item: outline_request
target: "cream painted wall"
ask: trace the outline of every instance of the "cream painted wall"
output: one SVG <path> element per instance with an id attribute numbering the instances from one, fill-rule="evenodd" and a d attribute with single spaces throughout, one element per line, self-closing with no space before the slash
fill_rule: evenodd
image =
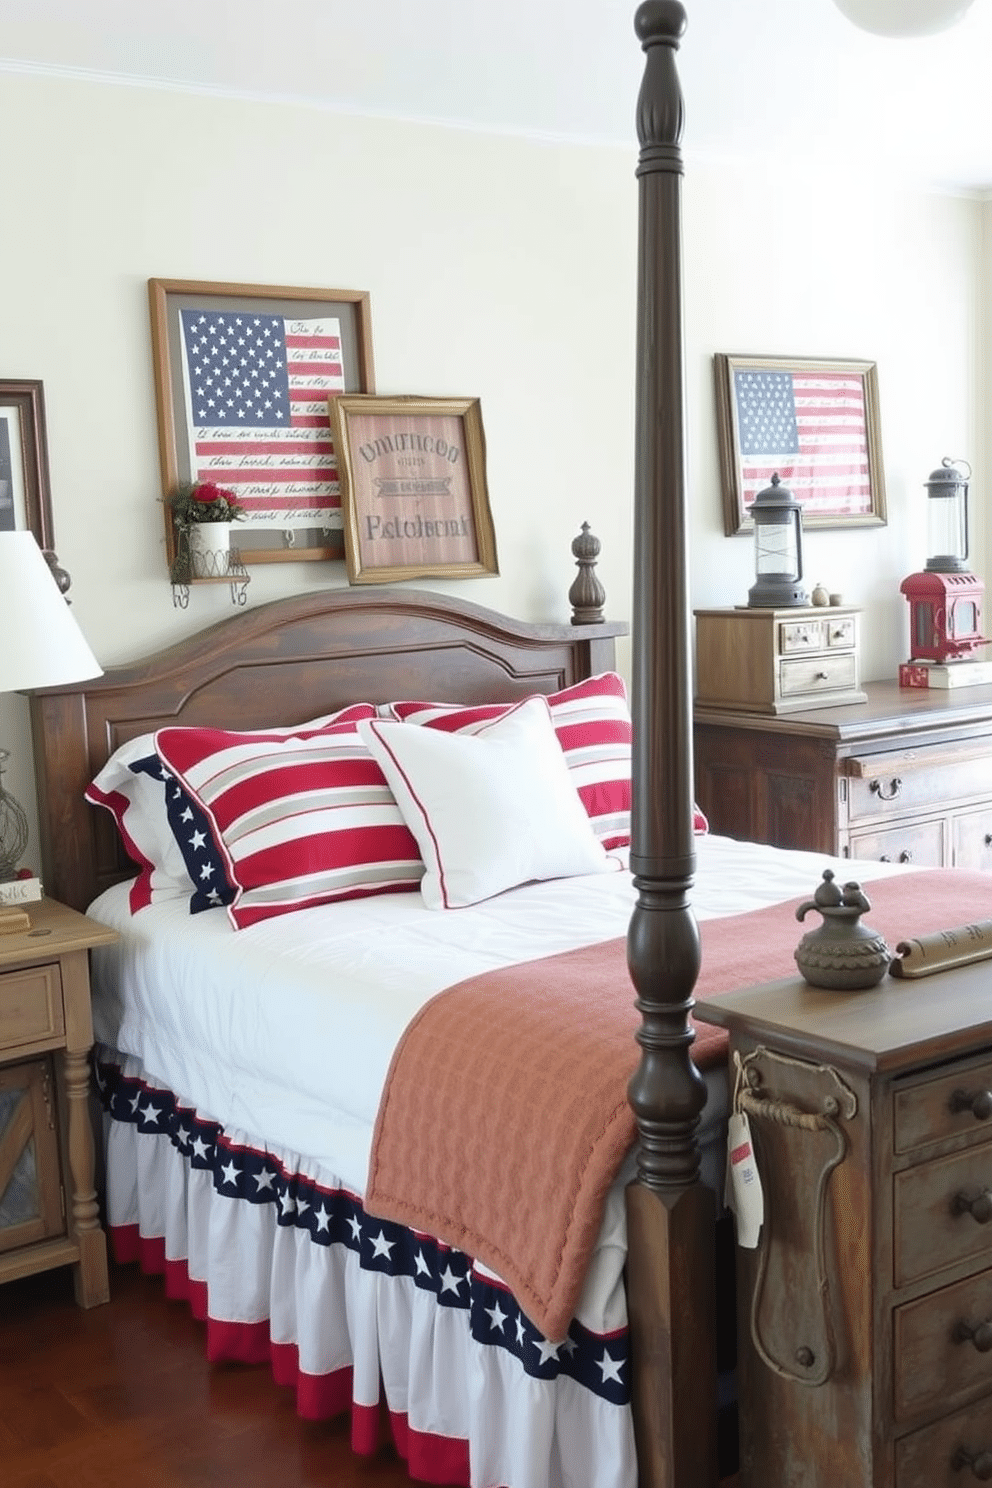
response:
<path id="1" fill-rule="evenodd" d="M 57 547 L 73 578 L 74 612 L 103 664 L 123 663 L 231 613 L 225 589 L 196 590 L 187 612 L 175 611 L 166 579 L 146 290 L 148 277 L 360 288 L 370 291 L 378 391 L 480 396 L 502 576 L 455 585 L 464 596 L 530 619 L 566 618 L 572 538 L 586 519 L 604 543 L 600 567 L 612 617 L 629 615 L 636 231 L 635 151 L 559 145 L 72 79 L 0 74 L 0 129 L 19 146 L 5 153 L 4 293 L 0 299 L 3 376 L 44 379 Z M 978 447 L 980 275 L 985 208 L 971 200 L 915 194 L 878 183 L 763 177 L 732 163 L 689 160 L 685 188 L 686 312 L 694 604 L 739 603 L 751 581 L 750 543 L 722 536 L 710 359 L 714 351 L 866 356 L 879 360 L 890 525 L 877 531 L 808 535 L 807 574 L 865 606 L 865 675 L 891 675 L 905 648 L 900 578 L 924 558 L 922 480 L 945 452 L 969 457 L 981 490 L 989 459 Z M 249 603 L 345 581 L 342 565 L 283 564 L 253 569 Z M 34 805 L 24 700 L 1 699 L 0 739 L 16 751 L 7 784 Z"/>

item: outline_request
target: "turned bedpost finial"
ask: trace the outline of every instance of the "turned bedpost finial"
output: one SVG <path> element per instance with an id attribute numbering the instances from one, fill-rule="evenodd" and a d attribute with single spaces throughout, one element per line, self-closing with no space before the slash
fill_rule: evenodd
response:
<path id="1" fill-rule="evenodd" d="M 591 533 L 588 522 L 583 522 L 580 534 L 572 541 L 571 548 L 579 571 L 568 592 L 568 598 L 573 610 L 571 621 L 573 625 L 599 623 L 604 619 L 605 589 L 595 573 L 596 561 L 601 549 L 601 542 Z"/>
<path id="2" fill-rule="evenodd" d="M 684 127 L 684 103 L 674 57 L 687 25 L 686 8 L 677 0 L 644 0 L 635 14 L 634 27 L 647 59 L 638 101 L 636 123 L 642 153 L 637 174 L 653 169 L 682 171 L 680 146 Z"/>

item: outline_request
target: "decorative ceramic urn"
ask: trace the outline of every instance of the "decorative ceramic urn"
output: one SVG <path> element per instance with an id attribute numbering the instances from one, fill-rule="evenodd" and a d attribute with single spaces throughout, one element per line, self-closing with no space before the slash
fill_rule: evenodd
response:
<path id="1" fill-rule="evenodd" d="M 813 899 L 804 902 L 796 908 L 796 918 L 802 922 L 810 910 L 819 911 L 823 921 L 820 926 L 804 935 L 794 954 L 801 974 L 811 986 L 841 991 L 863 990 L 877 985 L 886 974 L 891 960 L 891 954 L 883 938 L 860 922 L 861 915 L 870 909 L 870 903 L 857 882 L 851 882 L 839 887 L 832 870 L 824 869 L 822 882 L 815 891 Z"/>

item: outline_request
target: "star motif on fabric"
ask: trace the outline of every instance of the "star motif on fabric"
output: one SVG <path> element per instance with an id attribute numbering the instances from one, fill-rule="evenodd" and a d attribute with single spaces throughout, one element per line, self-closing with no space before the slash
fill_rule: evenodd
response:
<path id="1" fill-rule="evenodd" d="M 296 1210 L 296 1201 L 287 1190 L 280 1196 L 280 1203 L 283 1215 L 285 1216 L 292 1213 Z"/>
<path id="2" fill-rule="evenodd" d="M 516 1341 L 521 1347 L 526 1341 L 526 1335 L 522 1319 L 518 1316 L 516 1323 Z"/>
<path id="3" fill-rule="evenodd" d="M 197 851 L 201 850 L 205 845 L 206 837 L 204 832 L 200 830 L 195 830 L 189 838 L 189 843 L 190 847 Z M 188 813 L 191 819 L 192 813 Z"/>
<path id="4" fill-rule="evenodd" d="M 149 1102 L 139 1110 L 138 1114 L 141 1116 L 142 1120 L 150 1124 L 157 1124 L 161 1117 L 162 1113 Z"/>
<path id="5" fill-rule="evenodd" d="M 229 1160 L 221 1169 L 223 1177 L 222 1182 L 227 1184 L 236 1185 L 238 1178 L 238 1170 L 236 1165 L 233 1160 Z"/>
<path id="6" fill-rule="evenodd" d="M 431 1274 L 429 1265 L 423 1255 L 422 1250 L 418 1250 L 415 1257 L 416 1274 L 430 1276 Z"/>
<path id="7" fill-rule="evenodd" d="M 491 1328 L 495 1331 L 503 1332 L 504 1323 L 507 1321 L 508 1315 L 503 1312 L 498 1301 L 497 1301 L 493 1307 L 484 1309 L 490 1318 Z"/>
<path id="8" fill-rule="evenodd" d="M 551 1359 L 558 1361 L 558 1353 L 559 1345 L 555 1344 L 544 1338 L 536 1338 L 532 1341 L 540 1354 L 539 1364 L 543 1365 L 547 1364 Z"/>
<path id="9" fill-rule="evenodd" d="M 457 1296 L 464 1278 L 455 1276 L 449 1265 L 445 1267 L 444 1271 L 441 1275 L 441 1292 L 450 1291 Z"/>
<path id="10" fill-rule="evenodd" d="M 201 1137 L 197 1136 L 192 1143 L 192 1148 L 194 1156 L 201 1159 L 205 1159 L 210 1149 L 208 1144 L 203 1141 Z"/>
<path id="11" fill-rule="evenodd" d="M 255 1181 L 259 1192 L 263 1189 L 268 1189 L 274 1191 L 273 1186 L 276 1175 L 266 1168 L 263 1168 L 260 1172 L 254 1175 Z"/>
<path id="12" fill-rule="evenodd" d="M 357 1215 L 352 1215 L 349 1219 L 348 1223 L 352 1231 L 353 1240 L 360 1242 L 361 1238 L 361 1222 Z"/>
<path id="13" fill-rule="evenodd" d="M 605 1348 L 603 1358 L 597 1362 L 602 1374 L 602 1381 L 605 1385 L 608 1380 L 618 1383 L 623 1383 L 620 1379 L 620 1371 L 623 1366 L 623 1361 L 614 1360 Z"/>
<path id="14" fill-rule="evenodd" d="M 385 1238 L 384 1234 L 381 1230 L 378 1235 L 372 1237 L 373 1256 L 388 1259 L 392 1258 L 390 1254 L 395 1242 L 388 1242 Z"/>
<path id="15" fill-rule="evenodd" d="M 330 1214 L 325 1209 L 322 1203 L 320 1208 L 314 1212 L 317 1222 L 317 1232 L 329 1231 Z"/>

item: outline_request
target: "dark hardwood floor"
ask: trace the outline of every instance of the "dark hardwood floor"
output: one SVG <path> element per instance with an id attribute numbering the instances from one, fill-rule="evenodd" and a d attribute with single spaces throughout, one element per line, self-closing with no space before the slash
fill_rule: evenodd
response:
<path id="1" fill-rule="evenodd" d="M 311 1424 L 296 1417 L 293 1393 L 274 1384 L 267 1366 L 211 1365 L 206 1360 L 202 1325 L 192 1318 L 185 1303 L 168 1301 L 161 1280 L 142 1276 L 137 1267 L 111 1268 L 111 1303 L 85 1311 L 76 1307 L 68 1268 L 0 1286 L 0 1485 L 4 1488 L 227 1488 L 410 1488 L 405 1465 L 388 1446 L 372 1459 L 354 1457 L 350 1449 L 347 1420 Z"/>
<path id="2" fill-rule="evenodd" d="M 210 1365 L 205 1358 L 203 1330 L 183 1303 L 167 1301 L 160 1280 L 143 1277 L 135 1266 L 111 1269 L 111 1303 L 85 1311 L 75 1306 L 69 1269 L 45 1273 L 0 1287 L 0 1485 L 11 1488 L 255 1488 L 410 1488 L 405 1466 L 388 1447 L 373 1459 L 356 1458 L 350 1451 L 347 1422 L 307 1423 L 296 1417 L 293 1394 L 273 1383 L 268 1367 Z"/>

